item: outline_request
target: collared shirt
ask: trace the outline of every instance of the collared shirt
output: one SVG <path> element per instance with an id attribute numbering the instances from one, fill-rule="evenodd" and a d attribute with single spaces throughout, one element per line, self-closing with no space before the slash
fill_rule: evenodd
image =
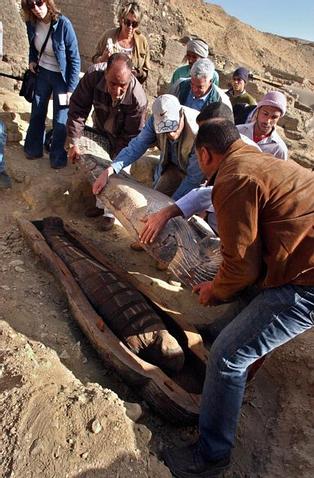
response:
<path id="1" fill-rule="evenodd" d="M 286 145 L 282 139 L 277 132 L 275 128 L 274 128 L 269 136 L 266 137 L 257 143 L 263 152 L 271 154 L 276 157 L 280 159 L 287 160 L 288 158 L 288 150 Z M 237 130 L 242 134 L 253 140 L 254 134 L 254 122 L 246 123 L 241 125 L 237 125 Z"/>
<path id="2" fill-rule="evenodd" d="M 196 110 L 201 111 L 205 105 L 210 92 L 209 90 L 204 96 L 198 98 L 193 95 L 192 91 L 190 91 L 186 100 L 185 105 L 186 106 Z"/>

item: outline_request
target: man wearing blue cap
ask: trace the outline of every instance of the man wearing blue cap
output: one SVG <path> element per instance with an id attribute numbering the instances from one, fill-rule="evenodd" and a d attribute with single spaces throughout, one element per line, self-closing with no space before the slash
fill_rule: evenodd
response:
<path id="1" fill-rule="evenodd" d="M 231 87 L 226 93 L 229 97 L 233 107 L 238 104 L 256 105 L 256 99 L 246 91 L 246 85 L 248 81 L 249 77 L 249 71 L 243 67 L 239 67 L 233 72 L 231 83 Z"/>

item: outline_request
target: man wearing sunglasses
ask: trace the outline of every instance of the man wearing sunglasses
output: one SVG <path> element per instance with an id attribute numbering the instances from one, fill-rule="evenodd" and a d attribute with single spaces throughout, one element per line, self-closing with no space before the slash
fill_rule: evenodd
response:
<path id="1" fill-rule="evenodd" d="M 153 114 L 146 123 L 140 134 L 130 142 L 128 146 L 121 151 L 110 166 L 98 177 L 93 186 L 93 194 L 99 194 L 106 184 L 110 175 L 117 173 L 122 169 L 131 164 L 145 154 L 146 150 L 154 144 L 157 144 L 160 150 L 160 160 L 155 170 L 154 179 L 154 188 L 176 200 L 185 195 L 194 188 L 199 186 L 203 179 L 203 174 L 199 168 L 195 154 L 194 142 L 198 129 L 196 119 L 198 112 L 190 108 L 180 105 L 178 99 L 172 95 L 166 94 L 157 98 L 152 107 Z"/>

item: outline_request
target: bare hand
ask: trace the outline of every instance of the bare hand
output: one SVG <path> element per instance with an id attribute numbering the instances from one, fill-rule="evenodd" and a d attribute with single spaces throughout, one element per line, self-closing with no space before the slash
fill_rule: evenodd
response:
<path id="1" fill-rule="evenodd" d="M 107 62 L 112 53 L 112 52 L 109 51 L 107 47 L 99 57 L 97 57 L 97 63 L 100 63 Z"/>
<path id="2" fill-rule="evenodd" d="M 157 236 L 165 226 L 169 218 L 165 208 L 142 219 L 145 224 L 142 230 L 139 235 L 140 242 L 145 243 L 143 244 L 153 243 Z"/>
<path id="3" fill-rule="evenodd" d="M 214 296 L 212 288 L 212 281 L 206 281 L 208 282 L 203 282 L 194 286 L 193 289 L 193 293 L 198 293 L 199 295 L 199 302 L 200 304 L 205 306 L 209 305 L 213 305 L 212 306 L 221 304 L 222 302 L 220 301 Z"/>
<path id="4" fill-rule="evenodd" d="M 80 151 L 78 146 L 77 145 L 73 145 L 69 148 L 68 153 L 68 157 L 69 161 L 73 164 L 77 163 L 80 159 Z"/>
<path id="5" fill-rule="evenodd" d="M 107 167 L 94 182 L 92 190 L 94 195 L 96 195 L 100 193 L 106 185 L 110 176 L 114 173 L 114 171 L 112 167 Z"/>
<path id="6" fill-rule="evenodd" d="M 32 73 L 36 74 L 37 72 L 37 68 L 38 66 L 36 62 L 31 62 L 29 65 L 29 69 Z"/>

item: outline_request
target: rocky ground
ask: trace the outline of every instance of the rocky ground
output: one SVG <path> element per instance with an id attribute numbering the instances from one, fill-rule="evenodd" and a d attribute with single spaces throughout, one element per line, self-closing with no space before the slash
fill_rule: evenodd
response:
<path id="1" fill-rule="evenodd" d="M 97 219 L 88 219 L 83 216 L 83 211 L 91 197 L 87 195 L 79 172 L 72 165 L 60 171 L 50 169 L 46 155 L 42 160 L 27 161 L 18 142 L 23 136 L 28 117 L 28 107 L 15 96 L 6 93 L 4 102 L 10 132 L 6 155 L 9 171 L 13 180 L 13 189 L 0 192 L 2 211 L 0 218 L 0 370 L 0 475 L 6 477 L 121 477 L 170 477 L 169 472 L 159 460 L 161 447 L 165 445 L 180 445 L 195 437 L 197 432 L 195 427 L 172 426 L 150 410 L 146 403 L 118 377 L 112 369 L 105 367 L 78 327 L 70 313 L 64 296 L 55 280 L 25 243 L 16 225 L 16 218 L 38 219 L 51 214 L 59 215 L 84 234 L 98 242 L 104 251 L 128 270 L 138 271 L 152 280 L 161 297 L 167 291 L 182 308 L 189 307 L 197 300 L 186 291 L 180 294 L 170 286 L 167 273 L 157 271 L 153 262 L 145 253 L 137 253 L 130 250 L 128 237 L 124 229 L 117 223 L 111 232 L 102 233 L 97 230 Z M 313 352 L 313 332 L 309 332 L 272 354 L 247 390 L 231 469 L 226 473 L 225 478 L 278 478 L 283 476 L 311 478 L 313 470 L 314 375 Z M 137 425 L 127 418 L 122 401 L 139 402 L 145 414 Z"/>
<path id="2" fill-rule="evenodd" d="M 50 170 L 47 155 L 43 160 L 27 161 L 24 157 L 21 144 L 29 119 L 29 106 L 13 92 L 18 84 L 1 78 L 0 86 L 12 90 L 0 89 L 0 117 L 5 121 L 9 132 L 6 156 L 9 172 L 13 180 L 13 189 L 0 192 L 1 213 L 0 218 L 0 477 L 53 478 L 78 477 L 127 478 L 131 477 L 168 478 L 171 474 L 159 459 L 162 446 L 180 445 L 195 437 L 197 432 L 195 427 L 172 426 L 149 409 L 148 405 L 109 368 L 104 366 L 71 315 L 65 298 L 57 282 L 28 247 L 18 230 L 16 219 L 21 216 L 31 220 L 51 215 L 59 215 L 86 236 L 95 240 L 111 259 L 119 261 L 121 267 L 141 274 L 163 298 L 167 294 L 175 309 L 188 310 L 191 321 L 199 321 L 190 311 L 197 310 L 196 299 L 186 290 L 170 285 L 167 273 L 156 270 L 154 262 L 145 254 L 130 251 L 128 234 L 118 223 L 107 233 L 99 232 L 97 220 L 84 218 L 83 211 L 92 200 L 78 171 L 72 165 L 61 171 Z M 291 158 L 308 167 L 314 167 L 314 95 L 313 44 L 261 33 L 229 16 L 219 7 L 210 4 L 206 6 L 201 0 L 140 1 L 146 13 L 142 29 L 148 35 L 154 65 L 147 86 L 151 97 L 164 90 L 174 68 L 184 55 L 185 48 L 179 40 L 189 34 L 197 34 L 209 42 L 212 57 L 220 74 L 222 87 L 226 87 L 232 70 L 239 65 L 247 66 L 258 78 L 249 83 L 248 89 L 258 100 L 268 89 L 278 88 L 288 95 L 288 113 L 281 123 L 281 133 L 288 144 Z M 224 478 L 312 478 L 314 466 L 314 393 L 313 332 L 309 332 L 272 354 L 247 389 L 231 468 Z M 0 71 L 19 75 L 26 65 L 27 43 L 21 19 L 18 24 L 12 23 L 12 8 L 15 0 L 5 1 L 6 47 L 10 38 L 10 52 L 0 64 Z M 136 425 L 126 415 L 125 402 L 139 402 L 145 413 Z M 67 2 L 61 2 L 65 14 Z"/>

